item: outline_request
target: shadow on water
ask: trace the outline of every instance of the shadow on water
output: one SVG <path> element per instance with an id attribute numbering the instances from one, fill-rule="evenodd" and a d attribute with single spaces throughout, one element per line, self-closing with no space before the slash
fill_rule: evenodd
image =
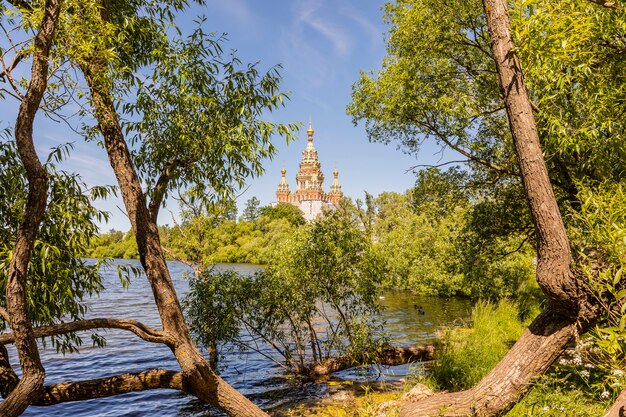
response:
<path id="1" fill-rule="evenodd" d="M 375 381 L 397 382 L 411 371 L 408 366 L 386 367 L 370 367 L 348 370 L 336 373 L 328 384 L 303 383 L 297 380 L 284 378 L 280 369 L 256 353 L 231 352 L 227 354 L 221 364 L 223 378 L 264 409 L 275 410 L 304 400 L 328 397 L 337 387 L 358 386 Z M 89 334 L 84 334 L 84 345 L 79 354 L 58 355 L 49 345 L 42 352 L 42 360 L 47 371 L 46 384 L 73 380 L 83 380 L 104 377 L 126 372 L 135 372 L 156 367 L 175 370 L 179 368 L 169 349 L 163 346 L 147 343 L 127 332 L 116 329 L 98 332 L 108 340 L 103 349 L 91 347 Z M 76 417 L 205 416 L 218 416 L 222 415 L 194 398 L 179 392 L 170 390 L 154 390 L 80 402 L 60 404 L 50 407 L 29 407 L 24 416 Z M 467 319 L 471 306 L 467 300 L 417 296 L 405 291 L 388 291 L 380 298 L 383 309 L 381 315 L 392 344 L 406 346 L 425 343 L 433 340 L 437 328 L 458 319 Z M 151 326 L 160 327 L 159 319 L 150 288 L 144 277 L 136 278 L 127 290 L 122 288 L 114 270 L 104 271 L 106 291 L 98 298 L 89 300 L 89 318 L 102 317 L 129 318 L 141 321 Z M 188 290 L 188 282 L 182 277 L 189 269 L 177 262 L 170 262 L 169 266 L 178 294 L 182 297 Z M 221 265 L 217 268 L 234 268 L 241 272 L 251 273 L 260 268 L 252 265 Z M 11 346 L 10 355 L 15 369 L 19 370 L 16 352 Z M 138 261 L 117 261 L 138 265 Z"/>

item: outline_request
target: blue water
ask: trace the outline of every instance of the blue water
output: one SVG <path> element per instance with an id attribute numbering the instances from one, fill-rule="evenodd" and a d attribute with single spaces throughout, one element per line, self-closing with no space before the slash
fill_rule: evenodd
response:
<path id="1" fill-rule="evenodd" d="M 112 329 L 98 332 L 108 340 L 105 348 L 92 348 L 89 333 L 84 334 L 84 342 L 80 353 L 61 355 L 49 346 L 41 349 L 47 384 L 105 377 L 127 372 L 136 372 L 156 367 L 180 370 L 169 348 L 160 345 L 145 342 L 130 332 Z M 79 417 L 130 416 L 217 416 L 222 414 L 192 397 L 174 390 L 152 390 L 106 398 L 44 407 L 29 407 L 23 416 L 74 416 Z M 271 409 L 285 402 L 326 394 L 326 386 L 318 384 L 303 384 L 284 378 L 280 369 L 270 361 L 255 353 L 236 352 L 227 352 L 220 363 L 221 375 L 224 379 L 263 408 Z M 387 324 L 385 328 L 394 344 L 407 346 L 433 340 L 435 330 L 444 323 L 468 316 L 470 305 L 462 300 L 417 297 L 407 292 L 387 292 L 379 302 L 384 307 L 382 315 Z M 88 318 L 105 317 L 134 319 L 159 329 L 160 322 L 150 288 L 144 277 L 135 278 L 127 289 L 122 288 L 115 270 L 103 271 L 106 290 L 97 298 L 90 299 Z M 169 268 L 180 298 L 188 291 L 188 282 L 183 277 L 188 268 L 179 262 L 169 262 Z M 384 374 L 400 377 L 408 372 L 407 366 L 382 370 Z M 242 272 L 252 272 L 259 268 L 251 265 L 224 265 L 219 268 L 234 268 Z M 337 377 L 349 379 L 363 378 L 363 374 L 345 370 Z M 16 353 L 12 346 L 8 346 L 13 368 L 19 370 Z M 414 308 L 415 303 L 422 306 L 426 314 L 422 315 Z M 138 266 L 138 261 L 118 261 Z"/>

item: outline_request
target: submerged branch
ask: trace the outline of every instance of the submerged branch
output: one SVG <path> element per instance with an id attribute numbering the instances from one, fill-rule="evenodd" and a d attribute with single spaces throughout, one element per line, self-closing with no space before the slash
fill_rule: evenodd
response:
<path id="1" fill-rule="evenodd" d="M 358 366 L 374 364 L 389 366 L 395 366 L 410 363 L 428 361 L 433 360 L 434 353 L 435 349 L 433 344 L 408 347 L 387 347 L 377 350 L 369 359 L 364 361 L 362 358 L 357 358 L 353 355 L 345 355 L 334 358 L 330 358 L 317 364 L 313 364 L 305 370 L 307 374 L 306 376 L 313 380 L 318 380 L 327 377 L 334 372 L 343 370 Z"/>
<path id="2" fill-rule="evenodd" d="M 184 391 L 183 373 L 161 369 L 152 369 L 136 373 L 126 373 L 110 377 L 74 382 L 65 382 L 44 387 L 41 394 L 34 404 L 40 406 L 47 406 L 66 402 L 86 400 L 113 396 L 131 392 L 164 388 L 169 388 Z"/>

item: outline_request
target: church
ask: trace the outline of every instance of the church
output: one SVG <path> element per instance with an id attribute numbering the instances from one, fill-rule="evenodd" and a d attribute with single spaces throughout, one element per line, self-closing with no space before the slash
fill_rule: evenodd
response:
<path id="1" fill-rule="evenodd" d="M 281 169 L 281 179 L 276 192 L 277 203 L 289 203 L 299 207 L 307 221 L 315 219 L 325 208 L 334 209 L 343 195 L 339 181 L 337 168 L 333 172 L 333 181 L 330 187 L 330 192 L 326 193 L 324 190 L 324 176 L 321 170 L 321 165 L 318 159 L 318 154 L 313 144 L 313 139 L 314 131 L 311 124 L 307 130 L 308 142 L 306 148 L 302 153 L 302 157 L 296 179 L 297 188 L 295 193 L 291 193 L 286 178 L 286 168 Z"/>

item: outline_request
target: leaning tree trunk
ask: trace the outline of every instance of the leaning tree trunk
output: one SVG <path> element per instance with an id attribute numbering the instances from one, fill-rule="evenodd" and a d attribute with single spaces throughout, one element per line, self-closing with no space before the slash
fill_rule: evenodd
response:
<path id="1" fill-rule="evenodd" d="M 3 372 L 3 376 L 9 380 L 11 390 L 0 405 L 0 416 L 19 416 L 39 394 L 44 382 L 45 371 L 41 363 L 31 321 L 29 317 L 26 290 L 29 262 L 39 228 L 45 214 L 48 182 L 45 170 L 38 158 L 33 141 L 33 126 L 36 113 L 39 108 L 47 85 L 49 52 L 60 12 L 60 0 L 47 0 L 44 7 L 44 14 L 41 27 L 35 38 L 33 60 L 30 84 L 20 106 L 15 127 L 15 139 L 20 158 L 25 168 L 28 180 L 28 194 L 24 219 L 18 230 L 7 275 L 6 298 L 8 312 L 22 371 L 22 378 L 17 382 L 14 374 Z M 6 361 L 5 349 L 2 345 L 2 359 Z"/>
<path id="2" fill-rule="evenodd" d="M 420 401 L 403 404 L 400 416 L 492 416 L 500 414 L 514 404 L 527 389 L 534 378 L 545 372 L 552 363 L 565 349 L 574 338 L 577 330 L 575 322 L 549 308 L 538 316 L 496 367 L 473 388 L 465 391 L 437 394 Z"/>
<path id="3" fill-rule="evenodd" d="M 596 319 L 594 311 L 588 304 L 586 295 L 571 267 L 572 261 L 569 241 L 551 185 L 542 152 L 530 101 L 525 86 L 519 61 L 515 53 L 511 34 L 506 0 L 484 0 L 491 41 L 491 47 L 499 78 L 500 86 L 519 163 L 521 176 L 537 235 L 537 280 L 551 305 L 539 315 L 498 365 L 472 389 L 466 391 L 436 395 L 415 403 L 407 403 L 402 407 L 400 416 L 491 416 L 499 414 L 508 408 L 528 389 L 534 377 L 543 374 L 579 331 L 583 330 Z"/>
<path id="4" fill-rule="evenodd" d="M 146 273 L 161 319 L 164 333 L 175 340 L 173 352 L 183 372 L 183 390 L 196 396 L 201 400 L 218 408 L 230 415 L 243 417 L 268 416 L 263 411 L 237 391 L 217 375 L 192 341 L 166 262 L 160 241 L 155 215 L 151 214 L 130 154 L 109 89 L 106 64 L 94 54 L 89 65 L 81 67 L 91 92 L 94 109 L 99 128 L 103 135 L 106 150 L 120 188 L 123 200 L 136 238 L 141 263 Z M 104 6 L 102 10 L 104 20 L 107 19 L 107 10 Z"/>
<path id="5" fill-rule="evenodd" d="M 268 416 L 264 412 L 218 376 L 195 346 L 191 338 L 166 262 L 160 241 L 156 220 L 152 218 L 146 205 L 146 199 L 131 159 L 113 103 L 103 78 L 103 68 L 94 60 L 88 67 L 82 68 L 91 92 L 99 127 L 103 135 L 108 156 L 116 176 L 132 227 L 135 233 L 141 262 L 152 289 L 153 294 L 161 319 L 164 332 L 176 340 L 173 352 L 184 374 L 183 389 L 232 416 Z"/>

